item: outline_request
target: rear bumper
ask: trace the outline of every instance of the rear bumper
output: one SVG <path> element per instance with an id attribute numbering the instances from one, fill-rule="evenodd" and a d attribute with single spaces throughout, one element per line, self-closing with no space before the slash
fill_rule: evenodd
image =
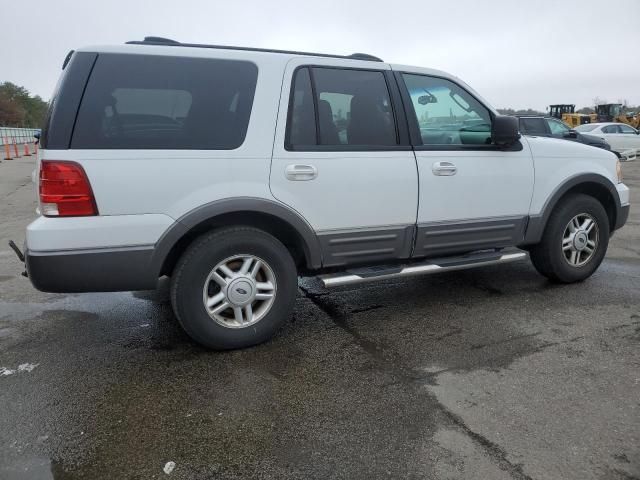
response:
<path id="1" fill-rule="evenodd" d="M 155 289 L 158 277 L 151 265 L 151 260 L 154 249 L 146 247 L 126 247 L 128 248 L 37 252 L 26 250 L 25 254 L 28 276 L 35 288 L 44 292 L 65 293 L 122 291 Z"/>
<path id="2" fill-rule="evenodd" d="M 143 214 L 139 215 L 125 215 L 57 218 L 39 217 L 27 227 L 25 250 L 27 272 L 34 286 L 41 291 L 61 293 L 143 290 L 155 288 L 160 267 L 159 259 L 152 260 L 156 244 L 161 237 L 175 222 L 171 217 L 161 214 Z"/>

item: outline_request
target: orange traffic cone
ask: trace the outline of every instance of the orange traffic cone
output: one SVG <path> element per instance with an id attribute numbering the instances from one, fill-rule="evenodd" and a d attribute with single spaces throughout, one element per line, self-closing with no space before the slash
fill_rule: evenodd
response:
<path id="1" fill-rule="evenodd" d="M 18 145 L 15 137 L 13 138 L 13 142 L 15 157 L 13 158 L 18 158 L 20 155 L 19 156 Z"/>
<path id="2" fill-rule="evenodd" d="M 24 156 L 31 156 L 31 154 L 28 147 L 28 143 L 25 142 L 24 145 Z"/>
<path id="3" fill-rule="evenodd" d="M 11 160 L 12 158 L 10 151 L 10 147 L 8 141 L 8 140 L 5 136 L 4 141 L 4 148 L 5 154 L 4 159 L 7 160 Z"/>

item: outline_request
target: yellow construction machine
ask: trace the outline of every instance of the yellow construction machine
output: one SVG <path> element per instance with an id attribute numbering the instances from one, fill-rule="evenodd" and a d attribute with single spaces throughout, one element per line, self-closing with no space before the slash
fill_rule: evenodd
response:
<path id="1" fill-rule="evenodd" d="M 618 122 L 627 124 L 635 128 L 640 128 L 640 113 L 628 112 L 622 104 L 602 104 L 596 106 L 597 122 Z"/>
<path id="2" fill-rule="evenodd" d="M 575 104 L 557 104 L 549 106 L 549 112 L 550 116 L 560 119 L 569 126 L 573 128 L 586 123 L 592 123 L 596 121 L 596 117 L 595 114 L 590 115 L 586 114 L 575 113 Z"/>

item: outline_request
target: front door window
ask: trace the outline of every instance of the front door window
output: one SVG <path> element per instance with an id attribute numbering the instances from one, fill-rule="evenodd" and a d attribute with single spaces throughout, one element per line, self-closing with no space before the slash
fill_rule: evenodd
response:
<path id="1" fill-rule="evenodd" d="M 491 116 L 488 110 L 466 91 L 456 84 L 443 78 L 411 74 L 403 74 L 403 78 L 411 99 L 413 109 L 420 131 L 420 135 L 424 145 L 491 145 Z"/>

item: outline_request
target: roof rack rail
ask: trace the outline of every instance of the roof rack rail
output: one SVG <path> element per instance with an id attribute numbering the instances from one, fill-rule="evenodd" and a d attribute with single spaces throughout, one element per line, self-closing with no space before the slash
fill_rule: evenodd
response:
<path id="1" fill-rule="evenodd" d="M 170 39 L 164 37 L 150 36 L 146 36 L 143 41 L 145 43 L 163 44 L 180 45 L 180 42 Z M 133 42 L 126 42 L 129 43 L 135 43 Z"/>
<path id="2" fill-rule="evenodd" d="M 350 59 L 367 61 L 384 62 L 378 57 L 363 53 L 355 53 L 347 56 L 341 55 L 318 53 L 284 50 L 248 47 L 216 45 L 183 43 L 168 38 L 153 36 L 147 36 L 141 41 L 129 41 L 125 44 L 146 45 L 153 45 L 176 46 L 202 48 L 221 49 L 263 52 L 278 53 L 309 56 Z"/>
<path id="3" fill-rule="evenodd" d="M 358 60 L 373 61 L 382 62 L 382 59 L 372 55 L 364 53 L 354 53 L 352 54 L 347 56 L 347 58 Z"/>

